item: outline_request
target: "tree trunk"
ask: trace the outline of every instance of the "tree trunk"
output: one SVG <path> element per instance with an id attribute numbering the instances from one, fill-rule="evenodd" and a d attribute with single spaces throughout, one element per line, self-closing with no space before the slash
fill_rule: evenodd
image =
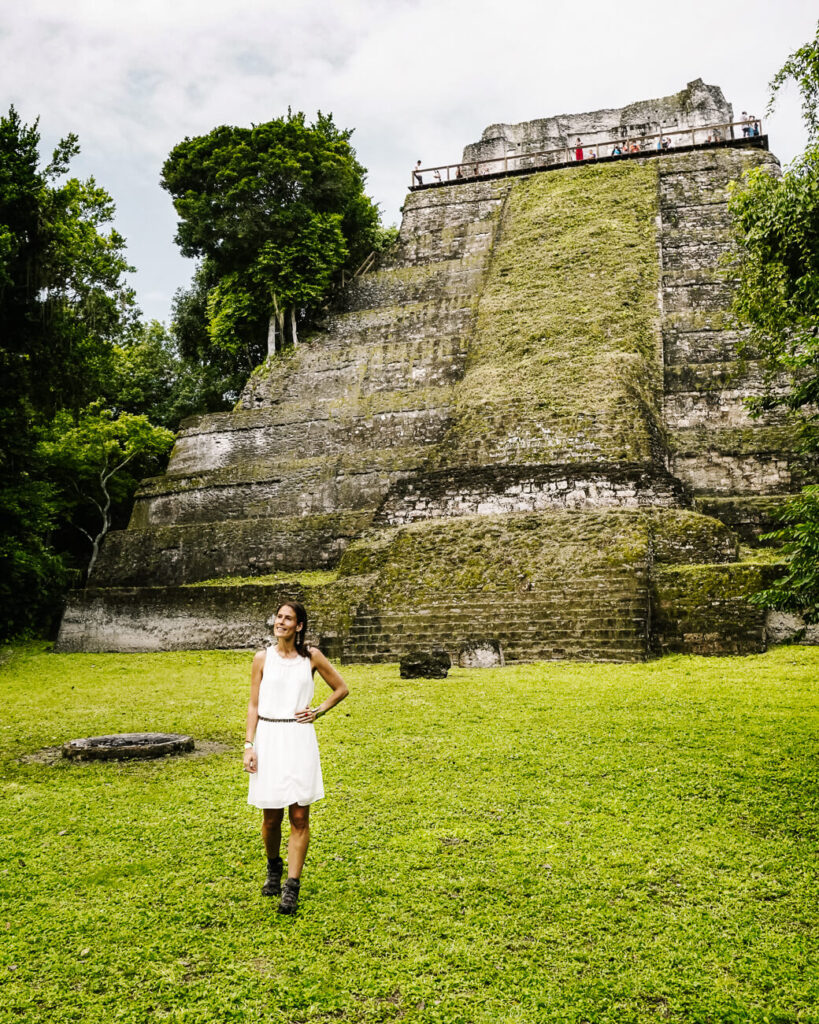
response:
<path id="1" fill-rule="evenodd" d="M 271 315 L 269 319 L 267 342 L 267 355 L 269 359 L 274 356 L 276 351 L 276 320 L 275 315 Z"/>
<path id="2" fill-rule="evenodd" d="M 93 539 L 92 544 L 92 552 L 86 572 L 86 585 L 87 585 L 92 573 L 99 551 L 102 540 L 110 528 L 111 522 L 110 512 L 111 500 L 107 487 L 108 480 L 112 474 L 106 475 L 104 471 L 100 473 L 100 481 L 101 487 L 104 497 L 104 505 L 100 509 L 102 517 L 102 525 L 100 530 Z"/>
<path id="3" fill-rule="evenodd" d="M 273 327 L 274 335 L 277 327 L 280 341 L 280 347 L 283 348 L 285 340 L 285 322 L 284 311 L 280 310 L 279 307 L 276 294 L 272 292 L 272 297 L 275 321 L 276 326 Z M 270 352 L 269 344 L 270 332 L 268 338 L 268 351 Z M 274 340 L 274 353 L 275 351 L 275 338 Z M 271 324 L 273 319 L 271 316 Z"/>
<path id="4" fill-rule="evenodd" d="M 298 343 L 296 319 L 295 306 L 292 306 L 290 311 L 291 321 L 291 329 L 292 341 L 294 348 Z"/>

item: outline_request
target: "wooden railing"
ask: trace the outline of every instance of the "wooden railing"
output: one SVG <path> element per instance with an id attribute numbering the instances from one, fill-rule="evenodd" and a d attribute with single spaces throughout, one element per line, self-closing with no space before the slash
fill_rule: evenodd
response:
<path id="1" fill-rule="evenodd" d="M 377 257 L 377 251 L 372 250 L 358 268 L 351 274 L 342 269 L 341 276 L 341 284 L 343 288 L 348 282 L 357 278 L 361 275 L 368 272 L 372 269 Z"/>
<path id="2" fill-rule="evenodd" d="M 736 138 L 735 128 L 740 136 L 750 137 L 762 134 L 761 119 L 746 120 L 676 129 L 638 136 L 625 134 L 617 138 L 582 146 L 583 162 L 600 158 L 632 155 L 654 151 L 662 152 L 685 146 L 708 145 Z M 577 162 L 575 146 L 566 146 L 548 150 L 519 152 L 510 149 L 502 157 L 430 167 L 415 167 L 411 173 L 411 187 L 463 180 L 524 169 L 535 169 L 545 166 Z"/>

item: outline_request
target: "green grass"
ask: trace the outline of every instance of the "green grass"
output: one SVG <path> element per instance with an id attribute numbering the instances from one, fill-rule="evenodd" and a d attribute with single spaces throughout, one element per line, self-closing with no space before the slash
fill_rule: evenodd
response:
<path id="1" fill-rule="evenodd" d="M 2 666 L 2 781 L 0 1021 L 50 1022 L 378 1022 L 757 1022 L 817 1021 L 817 751 L 819 650 L 789 646 L 759 657 L 724 659 L 669 658 L 642 666 L 545 664 L 494 670 L 453 670 L 446 681 L 401 681 L 395 666 L 345 667 L 352 697 L 318 724 L 328 797 L 314 809 L 313 836 L 298 917 L 282 920 L 258 893 L 263 875 L 258 812 L 247 809 L 240 757 L 250 652 L 193 652 L 150 655 L 50 655 L 34 647 L 11 651 Z M 174 730 L 230 745 L 228 752 L 145 763 L 72 764 L 31 759 L 35 752 L 75 736 L 137 729 Z"/>

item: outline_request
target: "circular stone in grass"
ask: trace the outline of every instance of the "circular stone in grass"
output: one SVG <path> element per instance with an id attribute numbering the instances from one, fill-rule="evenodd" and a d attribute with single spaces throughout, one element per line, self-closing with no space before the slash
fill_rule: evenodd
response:
<path id="1" fill-rule="evenodd" d="M 95 760 L 137 758 L 155 758 L 194 750 L 194 739 L 190 736 L 177 734 L 155 733 L 125 733 L 74 739 L 64 744 L 62 748 L 63 757 L 79 760 Z"/>

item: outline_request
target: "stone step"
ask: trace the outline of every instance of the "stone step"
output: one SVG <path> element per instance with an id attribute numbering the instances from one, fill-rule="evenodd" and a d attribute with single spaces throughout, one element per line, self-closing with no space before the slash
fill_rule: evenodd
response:
<path id="1" fill-rule="evenodd" d="M 734 290 L 730 282 L 704 282 L 677 284 L 664 284 L 661 290 L 664 312 L 694 311 L 718 311 L 730 309 Z"/>
<path id="2" fill-rule="evenodd" d="M 195 477 L 167 477 L 145 482 L 136 497 L 130 527 L 135 529 L 231 520 L 332 514 L 338 512 L 375 512 L 394 482 L 410 471 L 419 469 L 423 454 L 416 449 L 396 449 L 384 453 L 366 452 L 357 460 L 310 460 L 290 466 L 273 464 L 269 467 L 240 467 L 233 473 L 217 472 Z"/>
<path id="3" fill-rule="evenodd" d="M 284 460 L 300 460 L 362 454 L 371 449 L 433 445 L 441 439 L 451 417 L 451 408 L 443 403 L 449 395 L 436 388 L 426 403 L 423 395 L 406 394 L 396 404 L 410 407 L 371 413 L 366 407 L 358 416 L 356 403 L 351 403 L 343 416 L 329 403 L 320 411 L 321 419 L 305 419 L 309 413 L 294 403 L 271 412 L 266 425 L 258 425 L 253 429 L 233 429 L 221 432 L 189 430 L 179 436 L 168 467 L 169 475 L 180 476 L 196 471 L 197 475 L 270 460 L 273 465 Z M 370 403 L 376 408 L 389 404 L 389 397 L 383 396 L 381 400 Z"/>
<path id="4" fill-rule="evenodd" d="M 372 513 L 335 513 L 326 515 L 265 518 L 244 518 L 204 523 L 200 522 L 110 532 L 106 539 L 90 581 L 91 586 L 175 586 L 223 577 L 264 576 L 272 573 L 330 569 L 335 566 L 349 542 L 366 529 L 372 519 Z"/>
<path id="5" fill-rule="evenodd" d="M 389 268 L 365 274 L 351 282 L 345 290 L 343 301 L 343 311 L 347 313 L 379 308 L 439 301 L 443 299 L 462 299 L 472 297 L 479 289 L 484 271 L 485 259 L 480 255 L 467 258 L 452 259 L 442 262 L 404 267 Z"/>
<path id="6" fill-rule="evenodd" d="M 664 360 L 666 369 L 679 366 L 685 368 L 698 364 L 727 363 L 735 362 L 739 355 L 739 346 L 747 339 L 747 332 L 738 330 L 706 330 L 684 331 L 663 327 Z"/>

